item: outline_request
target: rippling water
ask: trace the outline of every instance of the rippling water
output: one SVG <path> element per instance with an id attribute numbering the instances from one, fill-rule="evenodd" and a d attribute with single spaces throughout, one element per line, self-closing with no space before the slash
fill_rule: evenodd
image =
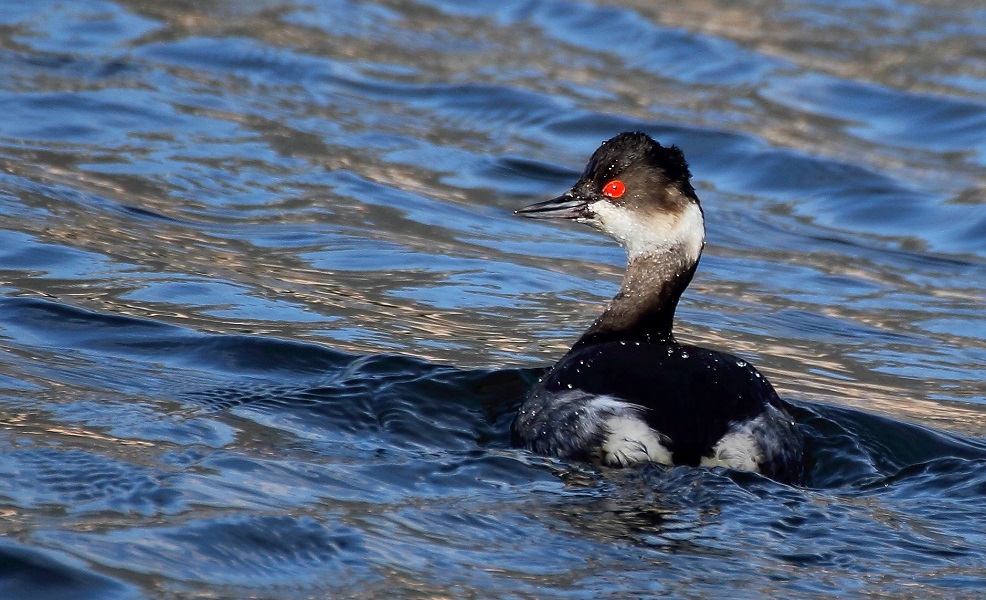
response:
<path id="1" fill-rule="evenodd" d="M 840 3 L 707 0 L 661 6 L 641 1 L 378 2 L 14 2 L 0 8 L 0 532 L 0 598 L 634 597 L 663 594 L 680 597 L 975 597 L 986 587 L 986 9 L 973 0 Z M 511 209 L 566 189 L 600 141 L 626 129 L 643 130 L 686 151 L 707 215 L 710 245 L 678 312 L 680 337 L 754 360 L 792 404 L 810 443 L 807 485 L 791 488 L 749 474 L 658 467 L 612 471 L 531 456 L 507 445 L 510 415 L 541 369 L 559 357 L 615 290 L 625 259 L 613 242 L 579 226 L 515 220 Z"/>

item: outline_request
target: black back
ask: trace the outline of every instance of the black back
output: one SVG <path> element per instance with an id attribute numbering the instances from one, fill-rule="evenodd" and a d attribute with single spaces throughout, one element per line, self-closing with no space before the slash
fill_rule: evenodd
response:
<path id="1" fill-rule="evenodd" d="M 673 342 L 657 343 L 615 341 L 585 347 L 571 351 L 552 369 L 539 386 L 549 392 L 562 392 L 575 388 L 594 395 L 606 395 L 643 407 L 642 416 L 650 427 L 670 438 L 669 448 L 676 464 L 696 465 L 726 433 L 732 423 L 751 419 L 762 413 L 767 403 L 780 406 L 779 398 L 767 380 L 750 364 L 733 356 L 712 350 Z"/>

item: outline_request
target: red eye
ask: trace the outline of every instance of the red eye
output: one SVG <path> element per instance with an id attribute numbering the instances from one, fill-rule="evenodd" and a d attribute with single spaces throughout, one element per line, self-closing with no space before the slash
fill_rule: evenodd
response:
<path id="1" fill-rule="evenodd" d="M 602 193 L 609 198 L 620 198 L 626 191 L 626 186 L 621 180 L 612 180 L 603 187 Z"/>

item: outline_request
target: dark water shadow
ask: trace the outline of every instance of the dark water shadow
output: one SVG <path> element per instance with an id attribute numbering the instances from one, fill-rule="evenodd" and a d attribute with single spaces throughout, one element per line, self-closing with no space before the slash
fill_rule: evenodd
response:
<path id="1" fill-rule="evenodd" d="M 369 436 L 391 448 L 414 449 L 425 452 L 514 452 L 528 469 L 524 452 L 509 449 L 509 424 L 526 391 L 545 369 L 464 369 L 400 355 L 355 355 L 314 344 L 242 335 L 210 335 L 131 316 L 100 314 L 57 302 L 35 298 L 3 298 L 1 323 L 7 331 L 42 338 L 56 350 L 76 349 L 107 358 L 119 358 L 208 374 L 221 384 L 211 387 L 176 385 L 168 397 L 208 413 L 236 412 L 247 416 L 291 415 L 304 431 L 341 431 L 354 436 Z M 935 477 L 952 480 L 959 473 L 986 460 L 986 442 L 844 407 L 792 401 L 788 403 L 806 438 L 806 472 L 802 488 L 813 490 L 852 491 L 876 490 Z M 741 482 L 747 475 L 736 474 L 732 480 Z"/>
<path id="2" fill-rule="evenodd" d="M 77 560 L 55 552 L 39 550 L 6 541 L 0 544 L 0 597 L 9 599 L 20 598 L 30 598 L 52 600 L 120 600 L 138 597 L 137 590 L 123 583 L 92 572 Z"/>
<path id="3" fill-rule="evenodd" d="M 309 376 L 317 369 L 322 373 L 314 385 L 246 386 L 197 391 L 186 396 L 187 400 L 213 410 L 227 410 L 236 407 L 259 413 L 286 411 L 300 414 L 312 426 L 378 435 L 382 432 L 396 446 L 430 448 L 436 451 L 509 450 L 509 425 L 527 390 L 545 369 L 462 369 L 397 355 L 354 356 L 304 344 L 285 345 L 281 341 L 213 336 L 198 353 L 222 357 L 227 370 L 231 364 L 248 369 L 257 368 L 261 356 L 268 368 Z M 806 437 L 806 472 L 801 487 L 809 490 L 860 491 L 877 489 L 907 481 L 909 475 L 922 478 L 956 471 L 956 466 L 986 461 L 986 442 L 846 407 L 791 401 L 787 403 Z M 731 481 L 744 482 L 749 474 L 731 474 Z M 300 353 L 295 369 L 291 368 L 292 354 Z"/>

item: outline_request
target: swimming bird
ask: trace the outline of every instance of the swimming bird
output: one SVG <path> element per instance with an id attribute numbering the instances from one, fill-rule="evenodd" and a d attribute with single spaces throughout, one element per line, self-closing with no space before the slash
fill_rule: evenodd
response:
<path id="1" fill-rule="evenodd" d="M 649 461 L 666 465 L 719 466 L 758 473 L 782 482 L 799 482 L 803 469 L 803 436 L 770 383 L 748 361 L 719 351 L 677 342 L 672 324 L 679 299 L 694 275 L 705 243 L 704 215 L 683 152 L 676 146 L 664 146 L 642 132 L 624 132 L 608 140 L 594 152 L 577 183 L 561 196 L 517 210 L 524 217 L 569 219 L 595 227 L 616 239 L 627 252 L 628 264 L 620 289 L 597 319 L 552 369 L 530 390 L 511 426 L 513 444 L 543 455 L 589 461 L 609 467 L 623 467 Z"/>

